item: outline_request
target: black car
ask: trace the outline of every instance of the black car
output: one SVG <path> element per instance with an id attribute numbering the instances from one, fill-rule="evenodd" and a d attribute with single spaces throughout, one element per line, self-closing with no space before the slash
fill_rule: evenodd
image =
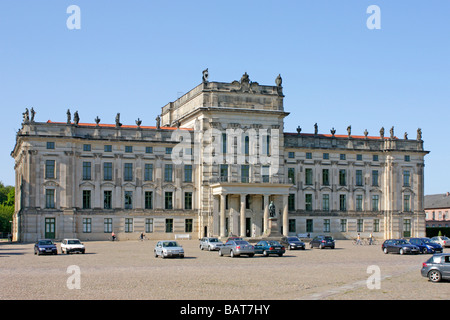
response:
<path id="1" fill-rule="evenodd" d="M 34 246 L 34 254 L 40 255 L 43 254 L 51 254 L 56 255 L 57 253 L 57 248 L 53 241 L 49 239 L 43 239 L 36 241 L 36 242 Z"/>
<path id="2" fill-rule="evenodd" d="M 385 254 L 392 253 L 398 253 L 402 255 L 405 254 L 418 254 L 420 251 L 419 247 L 410 243 L 410 242 L 404 239 L 389 239 L 384 241 L 382 245 L 382 249 Z"/>
<path id="3" fill-rule="evenodd" d="M 311 248 L 317 247 L 321 249 L 328 247 L 332 249 L 336 248 L 335 247 L 335 240 L 330 236 L 319 235 L 319 236 L 314 237 L 310 242 L 310 248 L 313 249 Z"/>
<path id="4" fill-rule="evenodd" d="M 292 236 L 288 236 L 290 237 L 283 237 L 280 241 L 280 243 L 290 250 L 294 250 L 298 249 L 305 250 L 305 243 L 301 241 L 298 237 Z"/>

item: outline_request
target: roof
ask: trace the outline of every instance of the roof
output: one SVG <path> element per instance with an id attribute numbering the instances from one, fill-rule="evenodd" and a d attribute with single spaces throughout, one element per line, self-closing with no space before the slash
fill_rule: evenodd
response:
<path id="1" fill-rule="evenodd" d="M 425 196 L 424 207 L 425 210 L 429 209 L 450 208 L 450 193 L 445 193 L 443 194 L 439 194 L 427 195 Z"/>

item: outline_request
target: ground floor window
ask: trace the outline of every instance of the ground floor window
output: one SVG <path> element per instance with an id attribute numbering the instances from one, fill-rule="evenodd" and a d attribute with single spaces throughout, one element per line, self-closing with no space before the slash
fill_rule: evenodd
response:
<path id="1" fill-rule="evenodd" d="M 83 218 L 83 233 L 91 233 L 92 229 L 91 228 L 92 223 L 91 218 Z"/>
<path id="2" fill-rule="evenodd" d="M 173 219 L 165 219 L 165 232 L 168 233 L 172 233 L 173 231 Z"/>
<path id="3" fill-rule="evenodd" d="M 324 219 L 324 227 L 323 231 L 329 233 L 330 231 L 330 219 Z"/>
<path id="4" fill-rule="evenodd" d="M 193 232 L 193 219 L 185 219 L 185 232 L 189 233 L 192 232 Z"/>
<path id="5" fill-rule="evenodd" d="M 289 232 L 295 233 L 296 231 L 296 220 L 294 219 L 289 219 Z"/>
<path id="6" fill-rule="evenodd" d="M 363 229 L 364 222 L 363 219 L 357 219 L 357 232 L 363 232 L 364 227 Z"/>
<path id="7" fill-rule="evenodd" d="M 380 220 L 378 219 L 374 219 L 373 226 L 373 231 L 376 232 L 380 232 Z"/>
<path id="8" fill-rule="evenodd" d="M 145 223 L 145 232 L 148 233 L 152 233 L 153 231 L 153 218 L 146 218 Z"/>
<path id="9" fill-rule="evenodd" d="M 105 218 L 104 221 L 104 232 L 107 233 L 111 233 L 112 231 L 112 218 Z"/>
<path id="10" fill-rule="evenodd" d="M 347 232 L 347 219 L 340 219 L 340 231 L 343 232 Z"/>
<path id="11" fill-rule="evenodd" d="M 311 219 L 307 219 L 306 222 L 306 232 L 313 232 L 313 220 Z"/>
<path id="12" fill-rule="evenodd" d="M 131 218 L 125 218 L 125 231 L 126 233 L 130 233 L 133 232 L 133 219 Z"/>

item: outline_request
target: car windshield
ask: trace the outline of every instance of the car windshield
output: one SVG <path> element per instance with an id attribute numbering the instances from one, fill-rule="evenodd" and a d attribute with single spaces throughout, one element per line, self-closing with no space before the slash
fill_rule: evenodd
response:
<path id="1" fill-rule="evenodd" d="M 289 241 L 300 241 L 298 238 L 294 237 L 290 237 L 286 239 Z"/>
<path id="2" fill-rule="evenodd" d="M 68 240 L 68 244 L 80 244 L 82 243 L 78 240 Z"/>
<path id="3" fill-rule="evenodd" d="M 173 241 L 166 241 L 168 242 L 163 242 L 162 245 L 164 247 L 178 247 L 179 245 L 178 246 L 177 242 Z"/>
<path id="4" fill-rule="evenodd" d="M 406 240 L 399 240 L 395 243 L 400 244 L 411 244 Z"/>
<path id="5" fill-rule="evenodd" d="M 430 239 L 429 239 L 423 238 L 425 239 L 421 239 L 423 243 L 430 244 L 428 243 L 432 243 Z"/>
<path id="6" fill-rule="evenodd" d="M 244 245 L 249 244 L 247 243 L 249 242 L 245 241 L 239 240 L 241 241 L 234 241 L 236 245 Z"/>
<path id="7" fill-rule="evenodd" d="M 328 240 L 332 240 L 334 239 L 330 236 L 325 236 L 324 239 Z"/>
<path id="8" fill-rule="evenodd" d="M 54 243 L 50 240 L 41 240 L 40 242 L 39 240 L 39 245 L 51 245 Z"/>
<path id="9" fill-rule="evenodd" d="M 218 239 L 216 238 L 212 238 L 208 241 L 211 242 L 218 242 Z"/>
<path id="10" fill-rule="evenodd" d="M 275 245 L 279 246 L 281 244 L 279 242 L 275 241 L 268 241 L 267 243 L 272 246 Z"/>

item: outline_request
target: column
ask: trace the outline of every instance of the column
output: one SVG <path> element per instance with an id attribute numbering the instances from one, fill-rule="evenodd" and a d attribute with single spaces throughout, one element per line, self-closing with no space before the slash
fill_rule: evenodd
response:
<path id="1" fill-rule="evenodd" d="M 246 235 L 246 221 L 245 217 L 246 201 L 246 194 L 240 194 L 240 235 L 241 237 L 245 237 Z"/>
<path id="2" fill-rule="evenodd" d="M 263 195 L 264 207 L 264 216 L 263 214 L 264 221 L 263 230 L 263 234 L 267 234 L 269 230 L 268 231 L 269 225 L 269 195 Z"/>
<path id="3" fill-rule="evenodd" d="M 283 234 L 284 236 L 288 236 L 289 230 L 288 204 L 288 195 L 283 195 Z"/>
<path id="4" fill-rule="evenodd" d="M 225 217 L 226 199 L 226 195 L 224 194 L 220 194 L 220 237 L 223 238 L 226 236 L 225 231 Z"/>

